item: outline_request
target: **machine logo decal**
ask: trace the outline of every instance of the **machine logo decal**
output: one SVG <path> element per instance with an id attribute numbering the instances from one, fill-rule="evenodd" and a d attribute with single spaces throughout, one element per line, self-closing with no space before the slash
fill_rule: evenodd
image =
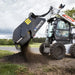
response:
<path id="1" fill-rule="evenodd" d="M 28 26 L 31 22 L 31 21 L 28 17 L 25 21 L 25 22 Z"/>
<path id="2" fill-rule="evenodd" d="M 43 20 L 41 21 L 40 22 L 36 28 L 38 29 L 43 23 Z"/>
<path id="3" fill-rule="evenodd" d="M 40 22 L 36 27 L 35 29 L 34 27 L 34 31 L 36 31 L 38 28 L 39 30 L 39 28 L 44 22 L 42 19 Z"/>
<path id="4" fill-rule="evenodd" d="M 73 22 L 75 22 L 75 20 L 70 17 L 66 15 L 63 15 L 64 17 Z"/>

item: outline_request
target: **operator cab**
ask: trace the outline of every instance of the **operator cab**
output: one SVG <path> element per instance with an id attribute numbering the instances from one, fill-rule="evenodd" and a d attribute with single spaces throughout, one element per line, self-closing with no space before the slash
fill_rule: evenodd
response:
<path id="1" fill-rule="evenodd" d="M 56 23 L 54 31 L 55 33 L 54 32 L 55 38 L 55 40 L 60 43 L 66 44 L 71 43 L 71 35 L 70 37 L 71 33 L 71 27 L 70 23 L 65 20 L 59 18 L 55 21 Z"/>

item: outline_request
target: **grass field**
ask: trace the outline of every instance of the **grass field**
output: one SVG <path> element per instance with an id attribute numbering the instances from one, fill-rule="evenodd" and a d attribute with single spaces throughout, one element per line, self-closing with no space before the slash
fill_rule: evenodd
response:
<path id="1" fill-rule="evenodd" d="M 0 75 L 35 75 L 32 73 L 30 73 L 28 69 L 25 65 L 13 64 L 6 62 L 8 63 L 1 63 L 0 61 Z M 13 52 L 5 51 L 0 50 L 0 59 L 5 56 L 15 54 Z"/>
<path id="2" fill-rule="evenodd" d="M 36 48 L 40 46 L 42 44 L 40 43 L 34 43 L 29 45 L 31 46 L 29 47 L 36 47 Z"/>
<path id="3" fill-rule="evenodd" d="M 0 50 L 0 58 L 1 58 L 5 56 L 15 54 L 12 52 L 8 51 Z"/>
<path id="4" fill-rule="evenodd" d="M 9 62 L 5 63 L 1 63 L 0 61 L 0 75 L 35 75 L 33 73 L 29 72 L 28 68 L 24 65 L 15 64 L 7 63 Z M 0 59 L 4 57 L 5 56 L 11 55 L 15 53 L 8 51 L 0 50 Z M 30 44 L 30 47 L 39 47 L 41 43 L 32 43 L 34 44 Z M 14 45 L 0 45 L 0 47 L 14 47 Z"/>
<path id="5" fill-rule="evenodd" d="M 8 63 L 10 62 L 5 60 L 6 61 L 2 61 L 3 57 L 5 56 L 15 54 L 13 52 L 5 51 L 0 50 L 0 75 L 75 75 L 75 60 L 71 58 L 65 58 L 62 60 L 54 60 L 47 58 L 43 57 L 45 56 L 38 55 L 38 58 L 36 54 L 36 56 L 33 55 L 31 58 L 35 57 L 36 58 L 32 59 L 31 60 L 29 63 L 23 62 L 20 63 L 16 62 L 13 64 L 13 62 Z M 23 59 L 18 59 L 20 61 Z M 14 62 L 16 60 L 15 58 Z M 65 62 L 66 65 L 64 65 Z"/>
<path id="6" fill-rule="evenodd" d="M 34 47 L 38 48 L 41 44 L 42 43 L 32 43 L 34 44 L 29 44 L 30 47 Z M 16 47 L 13 45 L 0 45 L 0 47 Z"/>
<path id="7" fill-rule="evenodd" d="M 14 45 L 0 45 L 0 47 L 14 47 Z"/>
<path id="8" fill-rule="evenodd" d="M 32 73 L 30 73 L 27 67 L 23 65 L 14 64 L 6 63 L 0 63 L 0 75 L 35 75 Z"/>

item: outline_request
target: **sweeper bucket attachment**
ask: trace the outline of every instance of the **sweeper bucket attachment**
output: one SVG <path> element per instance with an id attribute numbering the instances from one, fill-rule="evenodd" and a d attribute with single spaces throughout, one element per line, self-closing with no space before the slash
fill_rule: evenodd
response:
<path id="1" fill-rule="evenodd" d="M 14 30 L 13 35 L 13 39 L 14 43 L 22 46 L 23 45 L 27 43 L 35 34 L 45 22 L 45 19 L 43 18 L 35 17 L 35 18 L 31 16 L 28 18 Z"/>

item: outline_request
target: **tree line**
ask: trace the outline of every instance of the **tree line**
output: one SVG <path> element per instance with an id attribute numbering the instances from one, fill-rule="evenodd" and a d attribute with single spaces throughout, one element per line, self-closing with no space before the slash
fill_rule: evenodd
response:
<path id="1" fill-rule="evenodd" d="M 9 39 L 0 39 L 0 45 L 14 45 L 14 43 L 12 39 L 7 40 Z M 33 43 L 41 43 L 45 41 L 45 38 L 35 38 L 31 39 L 30 43 L 32 44 Z"/>
<path id="2" fill-rule="evenodd" d="M 14 45 L 13 41 L 12 40 L 12 39 L 7 40 L 9 39 L 0 39 L 0 45 Z"/>
<path id="3" fill-rule="evenodd" d="M 66 10 L 65 13 L 66 14 L 70 16 L 71 18 L 75 19 L 75 8 L 70 9 L 72 10 Z"/>

